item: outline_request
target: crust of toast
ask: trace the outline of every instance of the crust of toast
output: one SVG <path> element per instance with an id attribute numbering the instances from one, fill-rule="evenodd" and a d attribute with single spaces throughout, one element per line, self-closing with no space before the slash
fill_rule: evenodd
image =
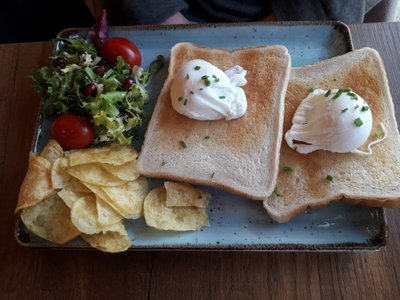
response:
<path id="1" fill-rule="evenodd" d="M 277 188 L 281 193 L 281 197 L 273 194 L 263 202 L 264 207 L 272 218 L 279 222 L 285 222 L 311 208 L 326 206 L 332 201 L 343 199 L 355 204 L 386 207 L 400 207 L 400 185 L 398 181 L 400 177 L 400 139 L 391 96 L 383 63 L 377 51 L 370 48 L 363 48 L 352 52 L 307 66 L 292 69 L 291 76 L 285 100 L 284 134 L 291 126 L 293 116 L 299 104 L 306 96 L 310 87 L 328 89 L 349 87 L 365 99 L 370 106 L 373 118 L 373 128 L 369 141 L 377 138 L 375 129 L 381 121 L 386 126 L 388 137 L 382 142 L 372 147 L 373 154 L 369 156 L 361 156 L 349 153 L 344 154 L 325 151 L 319 151 L 304 155 L 296 152 L 288 147 L 285 140 L 282 141 L 280 164 L 280 169 L 277 182 Z M 294 170 L 289 173 L 283 171 L 285 165 Z M 325 179 L 330 174 L 333 178 L 332 182 Z"/>
<path id="2" fill-rule="evenodd" d="M 271 194 L 274 189 L 279 168 L 279 157 L 282 134 L 284 98 L 290 73 L 290 57 L 286 48 L 282 46 L 264 46 L 231 50 L 202 47 L 189 43 L 179 43 L 172 48 L 168 75 L 160 94 L 147 130 L 139 158 L 139 165 L 142 175 L 217 187 L 240 195 L 247 198 L 261 200 Z M 243 87 L 248 101 L 248 110 L 244 116 L 235 120 L 200 121 L 191 119 L 179 114 L 172 108 L 170 96 L 170 87 L 174 75 L 186 61 L 197 58 L 206 60 L 225 70 L 236 65 L 241 65 L 247 72 L 247 85 Z M 188 148 L 180 147 L 180 141 L 184 141 Z"/>

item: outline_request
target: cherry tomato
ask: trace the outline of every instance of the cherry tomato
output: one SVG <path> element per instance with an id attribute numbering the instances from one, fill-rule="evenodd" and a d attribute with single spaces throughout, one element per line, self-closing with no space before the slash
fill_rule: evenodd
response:
<path id="1" fill-rule="evenodd" d="M 72 149 L 85 148 L 91 144 L 94 136 L 93 130 L 89 122 L 83 119 L 76 115 L 70 113 L 58 116 L 54 121 L 51 128 L 52 137 L 65 149 Z"/>
<path id="2" fill-rule="evenodd" d="M 136 65 L 139 66 L 141 65 L 141 54 L 139 50 L 129 39 L 121 37 L 114 37 L 105 41 L 105 42 L 101 48 L 101 54 L 104 60 L 111 64 L 115 64 L 117 61 L 117 57 L 120 56 L 132 67 Z"/>

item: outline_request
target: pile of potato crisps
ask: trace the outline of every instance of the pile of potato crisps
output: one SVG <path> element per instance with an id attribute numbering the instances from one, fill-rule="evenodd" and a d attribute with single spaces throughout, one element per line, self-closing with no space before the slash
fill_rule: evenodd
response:
<path id="1" fill-rule="evenodd" d="M 64 152 L 60 145 L 51 139 L 39 155 L 30 154 L 29 167 L 20 191 L 16 212 L 21 211 L 21 220 L 28 229 L 40 237 L 58 244 L 63 244 L 80 236 L 93 247 L 106 252 L 122 252 L 130 247 L 132 238 L 128 234 L 123 223 L 125 219 L 137 219 L 143 216 L 148 225 L 161 230 L 171 230 L 180 231 L 197 230 L 209 224 L 206 208 L 211 197 L 209 193 L 186 184 L 167 182 L 149 192 L 147 180 L 141 176 L 137 164 L 137 152 L 130 146 L 115 145 Z"/>

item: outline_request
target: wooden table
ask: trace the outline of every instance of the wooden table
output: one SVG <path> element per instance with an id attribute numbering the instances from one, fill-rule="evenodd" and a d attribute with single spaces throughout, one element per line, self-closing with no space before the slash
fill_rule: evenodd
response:
<path id="1" fill-rule="evenodd" d="M 387 210 L 389 234 L 387 246 L 380 251 L 375 252 L 321 253 L 262 253 L 240 252 L 128 252 L 110 256 L 96 251 L 67 251 L 23 248 L 15 241 L 14 234 L 15 217 L 13 213 L 20 184 L 25 174 L 32 135 L 40 99 L 34 92 L 28 76 L 32 68 L 46 64 L 51 50 L 50 42 L 0 45 L 0 230 L 0 299 L 7 299 L 155 299 L 215 299 L 220 298 L 235 299 L 250 298 L 254 299 L 267 298 L 283 299 L 288 298 L 311 299 L 400 299 L 400 209 Z M 400 87 L 400 23 L 382 24 L 359 24 L 350 26 L 355 47 L 369 46 L 378 49 L 384 60 L 399 120 Z"/>

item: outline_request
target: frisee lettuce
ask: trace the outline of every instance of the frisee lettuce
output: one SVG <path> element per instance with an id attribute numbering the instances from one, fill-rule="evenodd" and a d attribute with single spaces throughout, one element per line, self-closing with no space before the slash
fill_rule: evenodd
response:
<path id="1" fill-rule="evenodd" d="M 116 142 L 122 144 L 130 144 L 136 128 L 141 125 L 144 114 L 144 105 L 148 99 L 148 94 L 146 87 L 164 62 L 164 58 L 160 55 L 152 62 L 147 70 L 137 66 L 131 69 L 129 65 L 120 57 L 114 67 L 107 66 L 98 55 L 96 49 L 92 43 L 81 37 L 76 36 L 68 38 L 58 38 L 53 41 L 55 45 L 55 55 L 51 57 L 52 64 L 33 71 L 32 77 L 34 88 L 44 97 L 41 112 L 44 117 L 50 117 L 60 113 L 70 112 L 88 119 L 92 124 L 95 135 L 94 144 L 105 142 Z M 97 94 L 93 96 L 82 93 L 84 87 L 92 83 L 96 85 Z M 123 81 L 128 77 L 132 78 L 134 82 L 128 91 L 122 88 Z M 97 74 L 95 70 L 100 65 L 105 66 L 105 71 L 101 74 Z"/>

